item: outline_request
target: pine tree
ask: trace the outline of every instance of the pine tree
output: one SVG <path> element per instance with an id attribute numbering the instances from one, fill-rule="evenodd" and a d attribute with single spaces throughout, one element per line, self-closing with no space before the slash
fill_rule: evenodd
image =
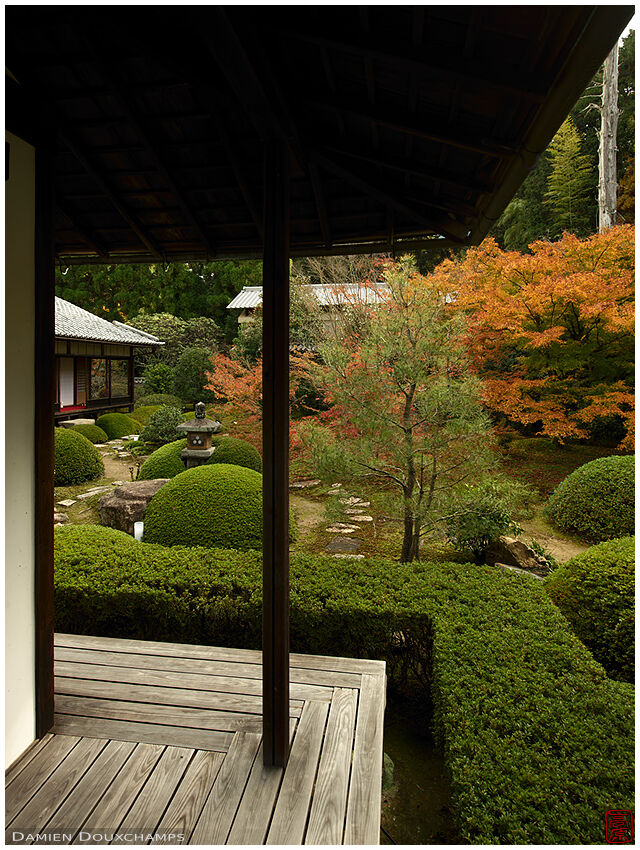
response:
<path id="1" fill-rule="evenodd" d="M 547 183 L 547 191 L 545 195 L 545 202 L 551 210 L 551 223 L 555 236 L 560 236 L 564 230 L 581 235 L 589 226 L 585 220 L 584 209 L 589 196 L 589 189 L 592 167 L 588 157 L 581 152 L 581 141 L 580 136 L 572 120 L 568 118 L 559 129 L 549 148 L 551 168 Z"/>

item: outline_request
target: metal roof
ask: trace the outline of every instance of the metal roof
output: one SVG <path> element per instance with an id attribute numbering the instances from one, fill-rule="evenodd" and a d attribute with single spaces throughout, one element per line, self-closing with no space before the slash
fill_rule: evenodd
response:
<path id="1" fill-rule="evenodd" d="M 37 117 L 52 154 L 56 191 L 56 252 L 67 263 L 151 262 L 262 255 L 264 231 L 263 206 L 265 141 L 272 138 L 288 144 L 291 179 L 290 255 L 374 253 L 479 243 L 500 215 L 604 59 L 633 13 L 633 5 L 449 5 L 399 6 L 154 6 L 127 6 L 122 15 L 109 6 L 7 6 L 6 17 L 7 114 L 8 129 L 19 134 Z"/>
<path id="2" fill-rule="evenodd" d="M 338 305 L 348 303 L 359 303 L 374 304 L 383 302 L 389 289 L 388 284 L 380 282 L 373 284 L 348 284 L 337 286 L 326 284 L 315 284 L 303 285 L 303 289 L 309 292 L 318 302 L 322 306 Z M 252 309 L 258 306 L 262 301 L 262 286 L 247 286 L 227 305 L 227 309 Z"/>
<path id="3" fill-rule="evenodd" d="M 55 338 L 72 339 L 141 346 L 154 346 L 165 345 L 157 337 L 122 323 L 118 322 L 111 322 L 56 296 L 55 301 Z"/>

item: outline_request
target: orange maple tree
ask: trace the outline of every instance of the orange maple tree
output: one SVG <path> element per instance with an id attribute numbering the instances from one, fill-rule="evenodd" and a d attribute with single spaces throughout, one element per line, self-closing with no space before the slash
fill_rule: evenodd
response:
<path id="1" fill-rule="evenodd" d="M 467 340 L 474 368 L 484 381 L 484 400 L 488 408 L 514 422 L 538 427 L 539 432 L 558 439 L 587 437 L 595 425 L 611 423 L 614 417 L 625 426 L 620 448 L 632 448 L 634 428 L 633 360 L 634 344 L 634 226 L 621 225 L 581 240 L 568 232 L 558 242 L 534 242 L 529 255 L 501 250 L 493 239 L 486 239 L 480 246 L 469 250 L 464 258 L 446 260 L 435 269 L 430 282 L 451 299 L 451 309 L 465 312 L 468 324 Z"/>

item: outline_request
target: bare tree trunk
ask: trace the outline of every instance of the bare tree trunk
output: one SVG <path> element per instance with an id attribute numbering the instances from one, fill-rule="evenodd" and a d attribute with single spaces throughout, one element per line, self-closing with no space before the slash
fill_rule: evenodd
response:
<path id="1" fill-rule="evenodd" d="M 604 62 L 601 115 L 601 126 L 599 136 L 599 183 L 598 190 L 599 228 L 600 232 L 616 224 L 616 206 L 617 182 L 616 173 L 617 129 L 619 112 L 617 103 L 618 93 L 618 44 L 616 44 Z"/>

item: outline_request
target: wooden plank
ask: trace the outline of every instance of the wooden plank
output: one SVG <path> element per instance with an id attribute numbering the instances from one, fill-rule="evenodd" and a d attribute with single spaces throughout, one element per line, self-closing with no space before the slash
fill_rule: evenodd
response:
<path id="1" fill-rule="evenodd" d="M 5 773 L 5 787 L 9 785 L 17 776 L 48 743 L 52 740 L 53 736 L 51 733 L 47 733 L 44 737 L 31 743 L 26 749 L 7 769 Z"/>
<path id="2" fill-rule="evenodd" d="M 153 656 L 140 653 L 126 653 L 61 647 L 56 649 L 56 662 L 87 663 L 110 666 L 159 671 L 196 673 L 236 678 L 260 679 L 262 675 L 262 665 L 254 663 L 188 658 Z M 352 688 L 360 686 L 361 673 L 306 669 L 302 670 L 291 670 L 291 681 L 296 683 L 318 685 L 329 687 L 343 687 Z"/>
<path id="3" fill-rule="evenodd" d="M 198 751 L 190 764 L 178 789 L 157 828 L 160 837 L 151 841 L 151 844 L 188 844 L 193 831 L 225 757 L 222 753 Z M 177 835 L 183 835 L 182 840 L 175 840 Z"/>
<path id="4" fill-rule="evenodd" d="M 145 686 L 132 687 L 126 683 L 99 681 L 62 677 L 55 677 L 56 695 L 73 695 L 108 699 L 113 698 L 131 701 L 135 704 L 148 703 L 165 703 L 166 705 L 205 708 L 232 713 L 238 712 L 256 715 L 262 715 L 262 696 L 237 694 L 227 694 L 222 692 L 200 691 L 184 688 L 176 688 Z M 290 716 L 300 716 L 303 704 L 303 700 L 290 700 Z"/>
<path id="5" fill-rule="evenodd" d="M 263 744 L 261 744 L 235 817 L 227 843 L 237 845 L 260 845 L 264 843 L 285 768 L 264 764 L 263 751 Z M 289 747 L 295 733 L 296 721 L 289 720 Z"/>
<path id="6" fill-rule="evenodd" d="M 288 758 L 289 738 L 288 732 L 289 670 L 289 337 L 289 239 L 290 220 L 289 147 L 283 139 L 272 138 L 265 143 L 264 171 L 263 334 L 263 363 L 262 374 L 263 406 L 262 429 L 263 461 L 263 536 L 262 543 L 263 565 L 263 618 L 262 637 L 263 659 L 263 756 L 265 765 L 284 766 Z"/>
<path id="7" fill-rule="evenodd" d="M 107 791 L 114 780 L 135 749 L 136 744 L 127 742 L 109 741 L 104 749 L 44 828 L 47 833 L 58 832 L 74 835 L 80 830 L 92 811 Z M 70 843 L 69 839 L 63 843 Z"/>
<path id="8" fill-rule="evenodd" d="M 311 797 L 318 767 L 318 762 L 323 740 L 328 711 L 328 704 L 310 701 L 305 704 L 295 736 L 266 842 L 271 845 L 302 845 Z"/>
<path id="9" fill-rule="evenodd" d="M 331 704 L 325 739 L 321 754 L 317 781 L 304 844 L 342 844 L 349 778 L 353 745 L 353 735 L 356 715 L 357 699 L 357 691 L 353 690 L 336 689 L 334 698 Z"/>
<path id="10" fill-rule="evenodd" d="M 158 655 L 185 658 L 197 658 L 255 664 L 262 665 L 262 651 L 242 649 L 128 639 L 56 633 L 55 638 L 56 647 L 70 647 L 112 651 L 140 653 L 146 655 Z M 375 673 L 384 671 L 384 662 L 370 659 L 359 659 L 335 656 L 322 656 L 307 654 L 292 653 L 290 659 L 292 667 L 322 669 L 358 673 Z"/>
<path id="11" fill-rule="evenodd" d="M 119 841 L 110 843 L 125 844 L 145 844 L 149 842 L 144 838 L 139 838 L 139 834 L 153 833 L 164 813 L 194 754 L 192 749 L 171 746 L 167 747 L 141 791 L 117 831 L 125 834 Z M 128 830 L 132 831 L 127 835 Z"/>
<path id="12" fill-rule="evenodd" d="M 132 805 L 146 782 L 165 749 L 161 746 L 146 744 L 138 744 L 109 790 L 100 800 L 83 825 L 82 833 L 110 833 L 118 830 L 125 815 Z M 79 832 L 71 844 L 89 843 L 86 838 L 81 842 Z"/>
<path id="13" fill-rule="evenodd" d="M 358 713 L 348 801 L 344 844 L 379 844 L 380 828 L 385 690 L 384 677 L 364 675 L 360 692 Z"/>
<path id="14" fill-rule="evenodd" d="M 6 791 L 5 798 L 5 821 L 7 826 L 44 783 L 52 773 L 79 742 L 80 737 L 60 736 L 55 736 L 19 774 L 9 786 Z"/>
<path id="15" fill-rule="evenodd" d="M 74 735 L 82 735 L 88 738 L 109 739 L 166 745 L 171 745 L 224 752 L 228 749 L 234 733 L 183 728 L 149 723 L 143 723 L 60 714 L 55 714 L 54 730 L 55 734 Z"/>
<path id="16" fill-rule="evenodd" d="M 52 773 L 11 822 L 5 834 L 5 843 L 10 844 L 14 843 L 13 836 L 16 831 L 29 832 L 39 832 L 51 817 L 64 802 L 67 796 L 106 746 L 105 741 L 82 739 Z"/>
<path id="17" fill-rule="evenodd" d="M 260 734 L 239 732 L 235 735 L 191 838 L 191 844 L 225 844 L 260 744 Z"/>
<path id="18" fill-rule="evenodd" d="M 241 730 L 259 732 L 261 728 L 260 718 L 252 715 L 182 707 L 178 708 L 165 705 L 128 702 L 126 701 L 66 696 L 59 695 L 56 700 L 56 712 L 60 714 L 159 724 L 166 726 L 176 726 L 182 728 L 233 732 Z"/>
<path id="19" fill-rule="evenodd" d="M 145 685 L 190 688 L 198 690 L 219 691 L 230 693 L 262 695 L 262 681 L 248 678 L 182 673 L 173 673 L 169 671 L 157 671 L 132 668 L 111 667 L 107 665 L 79 664 L 75 662 L 59 662 L 56 666 L 56 675 L 82 679 L 94 679 L 109 681 L 125 682 L 134 685 Z M 291 687 L 291 696 L 298 699 L 331 699 L 331 688 L 327 687 L 294 683 Z"/>

